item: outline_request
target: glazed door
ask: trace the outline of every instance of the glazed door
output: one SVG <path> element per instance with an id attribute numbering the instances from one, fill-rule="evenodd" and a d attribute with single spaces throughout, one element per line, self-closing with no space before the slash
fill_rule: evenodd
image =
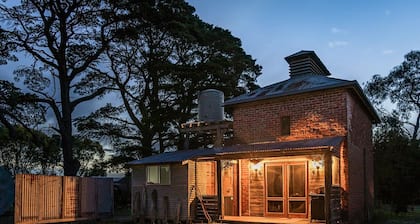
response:
<path id="1" fill-rule="evenodd" d="M 284 165 L 280 164 L 267 164 L 265 169 L 266 173 L 266 212 L 268 215 L 272 214 L 284 216 L 285 214 L 284 203 L 285 205 L 284 184 Z"/>
<path id="2" fill-rule="evenodd" d="M 228 216 L 238 216 L 239 212 L 238 205 L 239 202 L 238 197 L 238 160 L 222 160 L 222 185 L 223 215 Z"/>
<path id="3" fill-rule="evenodd" d="M 307 217 L 307 172 L 306 163 L 302 162 L 303 163 L 270 163 L 266 164 L 266 215 L 286 217 Z"/>

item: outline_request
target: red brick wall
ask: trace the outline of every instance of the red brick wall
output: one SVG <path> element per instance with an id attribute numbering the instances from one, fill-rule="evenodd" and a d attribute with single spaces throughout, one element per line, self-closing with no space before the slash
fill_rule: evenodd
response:
<path id="1" fill-rule="evenodd" d="M 349 127 L 348 128 L 348 174 L 348 207 L 349 223 L 367 223 L 366 217 L 372 215 L 373 210 L 373 157 L 372 134 L 372 126 L 370 120 L 359 101 L 356 101 L 349 93 L 347 103 L 347 115 Z"/>
<path id="2" fill-rule="evenodd" d="M 326 136 L 344 136 L 346 133 L 346 115 L 345 90 L 341 90 L 337 89 L 328 91 L 303 94 L 263 101 L 256 103 L 251 103 L 235 106 L 233 113 L 234 120 L 233 126 L 236 143 L 250 143 L 272 141 L 284 141 L 323 137 Z M 283 116 L 290 116 L 291 130 L 290 136 L 281 136 L 281 129 L 280 118 Z"/>
<path id="3" fill-rule="evenodd" d="M 346 89 L 329 90 L 290 96 L 237 105 L 234 108 L 233 113 L 234 143 L 245 144 L 272 141 L 287 141 L 334 136 L 348 136 L 340 149 L 340 183 L 343 191 L 342 204 L 344 211 L 344 219 L 348 219 L 352 223 L 365 223 L 364 217 L 371 214 L 371 209 L 373 205 L 373 164 L 371 120 L 356 96 L 352 95 L 351 91 Z M 280 121 L 282 116 L 290 116 L 291 130 L 290 136 L 281 136 L 281 125 Z M 247 189 L 251 197 L 253 189 Z M 367 165 L 366 170 L 363 169 L 365 162 Z M 365 198 L 367 198 L 367 206 L 365 206 Z"/>

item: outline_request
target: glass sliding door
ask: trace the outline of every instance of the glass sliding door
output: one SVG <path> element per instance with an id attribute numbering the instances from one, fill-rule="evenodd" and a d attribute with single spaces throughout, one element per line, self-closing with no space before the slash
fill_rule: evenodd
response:
<path id="1" fill-rule="evenodd" d="M 305 161 L 300 163 L 267 163 L 265 171 L 266 195 L 266 215 L 272 216 L 270 215 L 285 217 L 307 217 L 307 169 Z"/>

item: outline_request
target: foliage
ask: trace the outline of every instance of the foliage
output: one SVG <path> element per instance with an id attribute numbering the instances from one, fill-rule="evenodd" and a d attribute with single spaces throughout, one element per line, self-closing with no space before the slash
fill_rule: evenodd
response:
<path id="1" fill-rule="evenodd" d="M 130 26 L 124 29 L 131 34 L 120 38 L 118 42 L 113 42 L 107 52 L 111 72 L 107 74 L 107 78 L 115 85 L 115 91 L 121 99 L 123 105 L 116 105 L 108 104 L 94 113 L 79 120 L 78 125 L 79 130 L 92 137 L 106 137 L 113 142 L 118 150 L 116 160 L 120 162 L 136 159 L 179 146 L 181 142 L 179 138 L 179 124 L 189 121 L 195 116 L 194 112 L 198 92 L 207 88 L 215 88 L 223 91 L 228 98 L 256 88 L 255 82 L 260 72 L 261 67 L 257 65 L 253 59 L 243 51 L 240 40 L 232 36 L 230 32 L 219 27 L 215 27 L 200 20 L 194 13 L 194 9 L 182 0 L 168 1 L 160 1 L 127 1 L 126 5 L 118 5 L 126 9 L 130 18 Z"/>
<path id="2" fill-rule="evenodd" d="M 34 95 L 21 93 L 23 92 L 11 83 L 4 80 L 0 80 L 0 92 L 3 94 L 0 94 L 0 124 L 7 128 L 12 138 L 15 134 L 15 125 L 18 124 L 23 127 L 29 130 L 30 128 L 45 122 L 45 108 L 41 105 L 31 102 L 35 97 Z M 28 113 L 29 110 L 32 113 Z"/>
<path id="3" fill-rule="evenodd" d="M 59 164 L 61 155 L 58 143 L 55 138 L 51 138 L 41 132 L 32 130 L 29 131 L 21 126 L 14 126 L 14 137 L 11 136 L 8 129 L 4 127 L 0 127 L 0 163 L 11 171 L 12 175 L 20 173 L 32 173 L 51 174 L 55 174 L 57 170 L 56 169 Z"/>
<path id="4" fill-rule="evenodd" d="M 409 126 L 407 133 L 410 133 L 411 141 L 416 141 L 420 134 L 420 57 L 420 51 L 412 51 L 405 55 L 405 59 L 400 65 L 395 67 L 387 76 L 383 77 L 379 75 L 374 75 L 372 79 L 366 84 L 365 89 L 367 94 L 376 106 L 381 106 L 384 100 L 388 99 L 396 105 L 395 114 L 397 114 L 399 119 Z"/>
<path id="5" fill-rule="evenodd" d="M 64 175 L 75 175 L 81 164 L 74 158 L 72 136 L 73 114 L 77 106 L 104 94 L 106 89 L 103 80 L 97 81 L 102 75 L 99 63 L 104 52 L 115 35 L 115 30 L 117 26 L 112 8 L 103 0 L 77 0 L 73 1 L 39 0 L 28 0 L 14 6 L 0 5 L 1 32 L 4 39 L 2 47 L 3 58 L 11 57 L 22 52 L 32 58 L 32 63 L 28 66 L 22 66 L 14 72 L 18 81 L 22 79 L 27 88 L 37 97 L 31 101 L 42 103 L 50 108 L 56 119 L 57 123 L 56 131 L 61 137 L 61 145 L 63 150 L 64 166 Z"/>
<path id="6" fill-rule="evenodd" d="M 8 61 L 16 61 L 17 59 L 16 57 L 11 54 L 10 53 L 12 49 L 12 46 L 8 45 L 5 40 L 7 39 L 7 35 L 5 31 L 0 28 L 0 65 L 7 64 Z"/>
<path id="7" fill-rule="evenodd" d="M 420 167 L 417 165 L 420 160 L 420 148 L 418 142 L 412 142 L 410 138 L 402 128 L 403 123 L 398 120 L 398 116 L 394 116 L 383 119 L 383 123 L 377 128 L 374 138 L 374 147 L 375 187 L 376 197 L 382 202 L 391 204 L 393 211 L 397 213 L 402 212 L 407 212 L 407 206 L 414 203 L 416 196 L 420 195 L 420 183 L 417 181 L 420 177 Z"/>
<path id="8" fill-rule="evenodd" d="M 0 163 L 10 170 L 13 175 L 21 173 L 60 174 L 62 166 L 62 156 L 59 144 L 59 136 L 57 135 L 51 137 L 39 131 L 29 130 L 20 126 L 14 126 L 15 134 L 12 138 L 8 129 L 4 127 L 0 127 Z M 80 161 L 81 167 L 78 173 L 79 176 L 104 176 L 106 173 L 106 167 L 102 164 L 105 154 L 101 145 L 97 142 L 87 139 L 75 137 L 74 142 L 75 157 Z"/>
<path id="9" fill-rule="evenodd" d="M 74 138 L 74 143 L 75 157 L 82 164 L 78 172 L 78 176 L 106 176 L 106 171 L 105 166 L 102 164 L 104 159 L 105 153 L 101 144 L 98 142 L 78 136 L 78 137 Z"/>

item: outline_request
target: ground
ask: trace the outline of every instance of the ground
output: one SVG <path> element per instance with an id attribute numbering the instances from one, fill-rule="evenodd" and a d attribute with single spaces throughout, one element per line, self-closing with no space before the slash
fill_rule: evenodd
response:
<path id="1" fill-rule="evenodd" d="M 404 213 L 398 214 L 398 215 L 391 211 L 390 206 L 381 206 L 381 208 L 377 208 L 375 211 L 375 217 L 374 224 L 415 224 L 420 223 L 420 205 L 412 206 L 409 208 L 409 212 L 408 213 Z"/>

